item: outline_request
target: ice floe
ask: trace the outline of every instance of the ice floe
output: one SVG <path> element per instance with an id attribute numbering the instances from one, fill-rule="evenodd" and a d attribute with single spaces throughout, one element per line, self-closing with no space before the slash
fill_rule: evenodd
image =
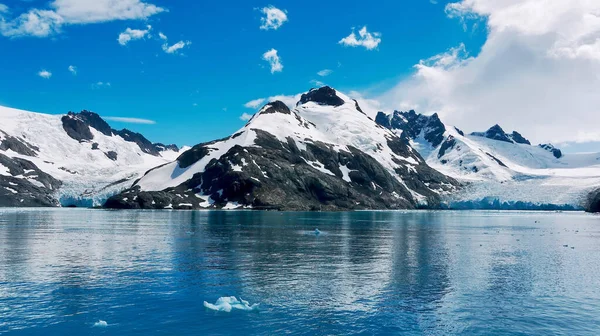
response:
<path id="1" fill-rule="evenodd" d="M 253 311 L 258 310 L 259 304 L 250 305 L 248 301 L 246 301 L 241 298 L 238 300 L 236 297 L 232 296 L 230 297 L 221 297 L 217 300 L 215 304 L 207 303 L 209 302 L 204 301 L 204 307 L 211 310 L 223 312 L 230 312 L 235 309 L 239 310 L 248 311 Z"/>

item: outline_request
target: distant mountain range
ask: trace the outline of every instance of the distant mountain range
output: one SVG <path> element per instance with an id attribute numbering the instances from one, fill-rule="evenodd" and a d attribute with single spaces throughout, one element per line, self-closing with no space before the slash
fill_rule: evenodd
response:
<path id="1" fill-rule="evenodd" d="M 36 113 L 0 107 L 0 206 L 21 206 L 25 207 L 38 206 L 100 206 L 110 196 L 128 187 L 146 171 L 156 166 L 170 162 L 179 155 L 177 146 L 152 143 L 142 135 L 126 129 L 114 130 L 97 114 L 85 111 L 63 115 L 52 115 Z"/>
<path id="2" fill-rule="evenodd" d="M 0 107 L 0 206 L 101 206 L 123 209 L 237 209 L 332 210 L 446 208 L 461 209 L 547 209 L 566 210 L 587 208 L 593 210 L 600 208 L 600 159 L 600 154 L 566 154 L 549 144 L 534 145 L 517 131 L 507 133 L 497 124 L 486 131 L 466 134 L 458 128 L 445 125 L 437 115 L 425 116 L 412 111 L 387 114 L 381 112 L 373 119 L 363 112 L 358 102 L 329 87 L 323 87 L 304 93 L 293 109 L 279 101 L 271 102 L 258 111 L 247 124 L 231 136 L 180 150 L 177 146 L 150 142 L 142 135 L 129 130 L 115 130 L 97 114 L 87 111 L 59 116 L 35 113 Z"/>
<path id="3" fill-rule="evenodd" d="M 445 200 L 451 208 L 560 209 L 580 209 L 587 204 L 587 195 L 600 185 L 600 153 L 578 154 L 563 154 L 561 150 L 550 144 L 531 145 L 530 141 L 516 131 L 507 134 L 498 124 L 485 131 L 466 134 L 458 128 L 445 125 L 436 114 L 429 116 L 418 114 L 414 111 L 402 112 L 397 111 L 389 115 L 380 112 L 376 118 L 377 123 L 395 132 L 411 144 L 425 159 L 428 165 L 446 175 L 460 181 L 463 186 L 462 191 Z"/>

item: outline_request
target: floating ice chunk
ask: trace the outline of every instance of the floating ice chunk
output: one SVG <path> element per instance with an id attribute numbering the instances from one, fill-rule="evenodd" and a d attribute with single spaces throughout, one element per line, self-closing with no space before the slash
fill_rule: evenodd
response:
<path id="1" fill-rule="evenodd" d="M 94 323 L 93 327 L 96 327 L 103 328 L 108 326 L 108 323 L 106 321 L 100 320 L 98 322 Z"/>
<path id="2" fill-rule="evenodd" d="M 230 312 L 234 309 L 246 311 L 251 311 L 258 310 L 259 304 L 250 305 L 248 301 L 246 301 L 241 298 L 238 300 L 236 297 L 232 296 L 230 297 L 221 297 L 217 300 L 215 304 L 207 303 L 209 302 L 204 301 L 204 307 L 211 310 L 218 311 L 226 312 Z"/>
<path id="3" fill-rule="evenodd" d="M 314 234 L 316 235 L 320 235 L 321 233 L 321 232 L 318 228 L 314 230 Z"/>

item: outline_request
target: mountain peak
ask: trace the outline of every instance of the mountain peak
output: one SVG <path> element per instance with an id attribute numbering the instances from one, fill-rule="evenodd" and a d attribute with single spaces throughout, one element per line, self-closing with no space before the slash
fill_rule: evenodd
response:
<path id="1" fill-rule="evenodd" d="M 265 105 L 259 112 L 259 114 L 271 114 L 276 113 L 291 114 L 291 112 L 288 106 L 284 103 L 282 101 L 276 100 Z"/>
<path id="2" fill-rule="evenodd" d="M 296 105 L 301 105 L 310 102 L 314 102 L 320 105 L 327 105 L 337 107 L 342 105 L 346 102 L 337 94 L 336 90 L 328 86 L 324 86 L 317 89 L 312 89 L 308 92 L 302 95 L 300 100 Z"/>

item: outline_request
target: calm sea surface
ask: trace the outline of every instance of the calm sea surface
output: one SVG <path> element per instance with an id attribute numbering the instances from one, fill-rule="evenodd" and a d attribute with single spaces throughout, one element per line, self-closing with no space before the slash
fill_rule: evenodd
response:
<path id="1" fill-rule="evenodd" d="M 0 334 L 20 335 L 287 335 L 600 335 L 600 217 L 579 213 L 503 212 L 376 212 L 328 213 L 125 211 L 80 210 L 76 209 L 38 210 L 0 209 Z M 234 296 L 259 305 L 259 309 L 224 312 L 205 308 L 204 301 L 214 304 L 220 297 Z"/>

